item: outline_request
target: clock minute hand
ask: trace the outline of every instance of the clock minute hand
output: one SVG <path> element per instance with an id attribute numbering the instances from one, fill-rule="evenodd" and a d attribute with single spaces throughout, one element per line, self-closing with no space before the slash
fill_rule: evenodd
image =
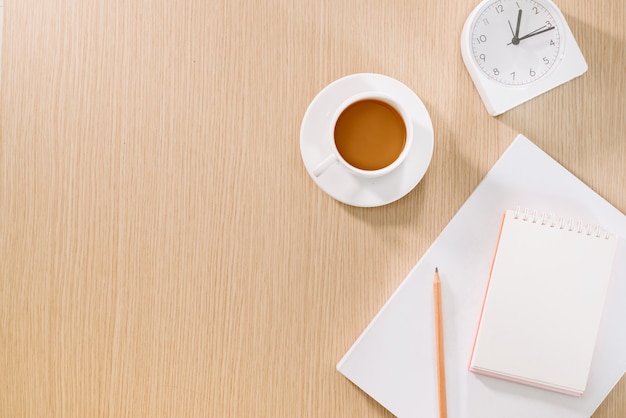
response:
<path id="1" fill-rule="evenodd" d="M 521 19 L 522 15 L 522 11 L 523 10 L 519 9 L 518 14 L 516 28 L 513 39 L 519 39 L 519 34 Z"/>
<path id="2" fill-rule="evenodd" d="M 513 31 L 513 28 L 509 19 L 508 23 L 513 37 L 511 41 L 508 45 L 515 44 L 513 45 L 518 45 L 520 40 L 519 35 L 520 25 L 521 21 L 522 11 L 523 10 L 519 9 L 518 12 L 516 27 L 515 31 Z"/>
<path id="3" fill-rule="evenodd" d="M 539 34 L 546 32 L 550 30 L 555 29 L 555 26 L 551 26 L 547 28 L 543 29 L 545 26 L 543 27 L 538 29 L 518 39 L 520 41 Z"/>
<path id="4" fill-rule="evenodd" d="M 512 41 L 506 45 L 518 45 L 520 41 L 519 34 L 520 27 L 522 14 L 522 9 L 519 9 L 518 12 L 516 27 L 515 31 L 514 32 L 510 21 L 511 20 L 508 21 L 511 32 L 513 35 Z"/>

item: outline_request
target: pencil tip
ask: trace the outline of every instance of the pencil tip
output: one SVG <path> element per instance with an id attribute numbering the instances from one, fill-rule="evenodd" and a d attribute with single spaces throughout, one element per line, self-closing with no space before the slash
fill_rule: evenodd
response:
<path id="1" fill-rule="evenodd" d="M 435 270 L 436 273 L 438 273 L 438 267 L 436 267 Z"/>

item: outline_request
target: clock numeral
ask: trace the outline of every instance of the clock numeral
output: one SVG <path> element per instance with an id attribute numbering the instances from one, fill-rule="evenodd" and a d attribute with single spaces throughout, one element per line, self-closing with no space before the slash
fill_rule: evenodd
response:
<path id="1" fill-rule="evenodd" d="M 487 41 L 487 37 L 485 35 L 481 35 L 477 37 L 477 43 L 480 44 L 481 44 Z"/>
<path id="2" fill-rule="evenodd" d="M 515 72 L 511 72 L 513 73 L 510 73 L 512 77 L 513 82 L 515 79 Z"/>
<path id="3" fill-rule="evenodd" d="M 549 21 L 545 21 L 545 26 L 548 27 L 548 28 L 553 26 L 551 22 Z"/>
<path id="4" fill-rule="evenodd" d="M 534 6 L 535 7 L 532 7 L 533 12 L 534 10 L 535 15 L 538 15 L 539 13 L 538 7 Z"/>
<path id="5" fill-rule="evenodd" d="M 536 75 L 536 72 L 531 68 L 529 72 L 529 74 L 532 78 L 533 77 Z"/>
<path id="6" fill-rule="evenodd" d="M 483 21 L 483 23 L 485 26 L 489 25 L 490 22 L 489 21 L 487 18 L 484 18 Z"/>
<path id="7" fill-rule="evenodd" d="M 545 65 L 549 65 L 550 62 L 548 58 L 547 57 L 543 57 L 543 61 Z"/>
<path id="8" fill-rule="evenodd" d="M 554 46 L 555 44 L 554 40 L 551 39 L 550 42 L 550 46 Z"/>
<path id="9" fill-rule="evenodd" d="M 504 10 L 504 9 L 502 4 L 498 4 L 500 5 L 496 5 L 495 8 L 496 12 L 499 14 L 505 11 Z"/>
<path id="10" fill-rule="evenodd" d="M 493 74 L 497 76 L 500 74 L 500 70 L 499 72 L 498 68 L 494 68 L 493 70 Z"/>
<path id="11" fill-rule="evenodd" d="M 479 55 L 479 59 L 484 62 L 486 61 L 486 57 L 484 53 L 483 53 Z"/>

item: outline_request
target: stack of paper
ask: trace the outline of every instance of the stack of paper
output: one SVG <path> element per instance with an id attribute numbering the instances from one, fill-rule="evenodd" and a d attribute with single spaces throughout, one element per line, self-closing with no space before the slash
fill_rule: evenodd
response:
<path id="1" fill-rule="evenodd" d="M 626 328 L 623 324 L 626 313 L 626 254 L 623 243 L 626 232 L 626 217 L 615 208 L 523 136 L 518 136 L 494 166 L 362 334 L 337 365 L 338 370 L 395 415 L 401 417 L 433 417 L 437 415 L 437 384 L 432 291 L 432 278 L 435 267 L 439 268 L 442 283 L 444 322 L 448 415 L 456 418 L 547 417 L 578 418 L 589 417 L 626 371 Z M 504 211 L 519 206 L 530 207 L 543 212 L 552 212 L 604 226 L 618 235 L 619 242 L 586 389 L 582 396 L 575 397 L 476 374 L 469 371 L 470 358 Z"/>

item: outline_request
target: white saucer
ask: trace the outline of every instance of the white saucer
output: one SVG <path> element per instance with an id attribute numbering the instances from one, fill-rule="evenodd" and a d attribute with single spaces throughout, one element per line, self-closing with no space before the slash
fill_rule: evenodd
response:
<path id="1" fill-rule="evenodd" d="M 431 161 L 434 144 L 434 135 L 431 119 L 423 103 L 411 89 L 399 81 L 384 75 L 366 73 L 350 75 L 337 80 L 325 87 L 314 99 L 309 106 L 302 121 L 300 137 L 301 154 L 307 171 L 316 184 L 325 192 L 339 201 L 352 206 L 367 207 L 381 206 L 396 201 L 410 192 L 423 177 Z M 370 179 L 360 177 L 353 174 L 340 164 L 333 165 L 318 177 L 313 174 L 313 168 L 332 152 L 330 143 L 322 137 L 328 133 L 328 126 L 335 111 L 344 101 L 355 94 L 368 91 L 377 91 L 389 94 L 405 106 L 413 121 L 414 141 L 410 152 L 404 162 L 389 174 L 378 178 Z"/>

